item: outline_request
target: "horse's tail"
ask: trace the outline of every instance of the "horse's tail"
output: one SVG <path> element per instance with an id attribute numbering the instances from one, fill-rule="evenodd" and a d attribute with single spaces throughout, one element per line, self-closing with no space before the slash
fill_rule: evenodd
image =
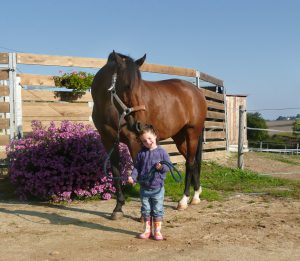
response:
<path id="1" fill-rule="evenodd" d="M 200 136 L 199 136 L 197 149 L 196 154 L 196 162 L 197 162 L 199 177 L 200 175 L 201 170 L 202 154 L 203 147 L 204 135 L 204 128 L 203 128 Z"/>

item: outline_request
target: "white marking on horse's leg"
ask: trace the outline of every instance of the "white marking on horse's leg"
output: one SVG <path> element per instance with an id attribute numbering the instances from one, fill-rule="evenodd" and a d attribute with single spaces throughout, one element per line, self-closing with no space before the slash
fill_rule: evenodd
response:
<path id="1" fill-rule="evenodd" d="M 185 195 L 184 194 L 182 198 L 178 203 L 177 210 L 185 210 L 188 206 L 189 197 Z"/>
<path id="2" fill-rule="evenodd" d="M 192 205 L 196 205 L 200 203 L 200 195 L 202 192 L 202 187 L 200 186 L 198 190 L 194 192 L 194 195 L 192 200 L 190 204 Z"/>

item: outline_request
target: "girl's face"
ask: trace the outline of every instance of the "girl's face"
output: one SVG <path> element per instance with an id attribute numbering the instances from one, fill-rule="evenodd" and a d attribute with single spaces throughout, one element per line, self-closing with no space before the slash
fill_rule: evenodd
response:
<path id="1" fill-rule="evenodd" d="M 139 136 L 141 137 L 139 137 L 144 146 L 149 149 L 152 150 L 156 148 L 157 148 L 157 144 L 156 142 L 157 136 L 151 132 L 146 132 L 143 134 Z"/>

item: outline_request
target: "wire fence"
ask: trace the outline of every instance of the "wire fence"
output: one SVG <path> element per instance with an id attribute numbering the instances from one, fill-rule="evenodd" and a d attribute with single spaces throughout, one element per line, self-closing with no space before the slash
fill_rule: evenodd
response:
<path id="1" fill-rule="evenodd" d="M 296 140 L 297 141 L 284 142 L 260 141 L 248 141 L 248 147 L 249 151 L 267 152 L 274 153 L 287 154 L 300 155 L 300 145 L 299 147 L 300 141 Z M 263 131 L 274 132 L 285 133 L 300 134 L 300 132 L 298 131 L 291 131 L 285 130 L 287 131 L 272 129 L 268 129 L 256 128 L 248 127 L 245 129 L 252 131 Z"/>
<path id="2" fill-rule="evenodd" d="M 244 153 L 246 152 L 245 147 L 244 140 L 247 139 L 244 134 L 250 131 L 273 132 L 284 133 L 288 133 L 288 135 L 292 137 L 286 138 L 286 142 L 283 140 L 282 142 L 274 140 L 275 141 L 251 141 L 247 140 L 247 151 L 251 151 L 272 153 L 276 153 L 294 155 L 300 155 L 300 141 L 299 137 L 300 131 L 296 130 L 292 130 L 292 128 L 288 130 L 284 130 L 262 128 L 256 128 L 244 126 L 247 121 L 246 116 L 250 110 L 246 110 L 245 105 L 240 105 L 239 108 L 238 136 L 238 168 L 244 169 Z M 281 110 L 300 109 L 300 107 L 292 107 L 294 108 L 270 109 L 262 109 L 265 110 Z M 295 119 L 296 121 L 299 116 L 298 113 Z"/>

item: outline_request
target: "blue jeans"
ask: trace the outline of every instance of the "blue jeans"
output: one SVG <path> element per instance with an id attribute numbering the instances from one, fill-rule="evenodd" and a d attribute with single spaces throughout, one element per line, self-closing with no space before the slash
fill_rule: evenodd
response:
<path id="1" fill-rule="evenodd" d="M 165 191 L 164 187 L 160 187 L 162 188 L 152 189 L 147 189 L 141 188 L 140 192 L 140 196 L 142 205 L 141 209 L 141 213 L 145 220 L 149 220 L 151 216 L 152 217 L 157 220 L 161 220 L 163 218 L 164 212 L 164 205 L 163 207 L 164 199 L 164 195 Z"/>

